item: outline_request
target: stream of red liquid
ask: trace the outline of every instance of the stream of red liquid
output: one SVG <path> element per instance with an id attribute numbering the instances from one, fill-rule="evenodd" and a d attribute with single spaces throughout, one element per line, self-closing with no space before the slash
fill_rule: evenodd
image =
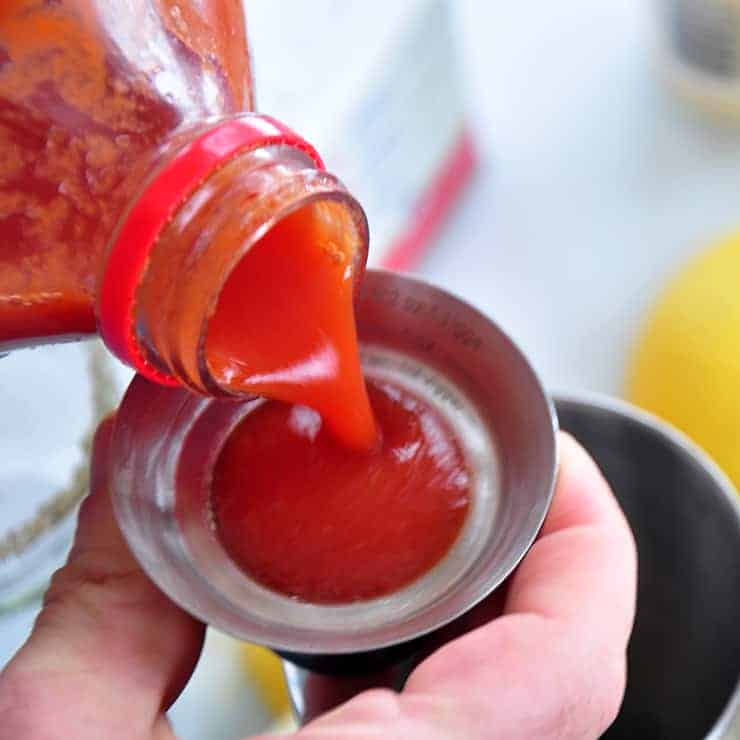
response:
<path id="1" fill-rule="evenodd" d="M 368 400 L 360 363 L 353 305 L 355 275 L 351 256 L 337 242 L 333 224 L 318 217 L 315 211 L 301 210 L 282 220 L 267 233 L 238 264 L 221 293 L 217 310 L 210 322 L 206 348 L 211 374 L 229 389 L 305 405 L 319 412 L 330 429 L 348 449 L 367 451 L 376 444 L 377 432 Z"/>

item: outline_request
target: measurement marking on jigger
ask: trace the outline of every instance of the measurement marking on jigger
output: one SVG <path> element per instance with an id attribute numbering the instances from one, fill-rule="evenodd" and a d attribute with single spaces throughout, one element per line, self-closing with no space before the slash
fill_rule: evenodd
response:
<path id="1" fill-rule="evenodd" d="M 399 291 L 394 288 L 388 288 L 378 287 L 371 293 L 371 299 L 375 302 L 394 307 L 397 305 L 399 298 Z"/>
<path id="2" fill-rule="evenodd" d="M 376 291 L 374 297 L 381 303 L 396 307 L 400 301 L 400 310 L 405 313 L 421 319 L 428 318 L 447 334 L 452 336 L 454 340 L 466 348 L 476 352 L 483 349 L 483 341 L 466 322 L 456 317 L 446 310 L 441 308 L 435 303 L 429 304 L 411 296 L 400 297 L 398 291 L 392 290 Z M 426 342 L 431 344 L 430 349 L 434 347 L 434 342 L 420 334 L 416 340 L 420 345 Z M 413 329 L 409 327 L 404 327 L 401 332 L 402 335 L 413 335 Z"/>

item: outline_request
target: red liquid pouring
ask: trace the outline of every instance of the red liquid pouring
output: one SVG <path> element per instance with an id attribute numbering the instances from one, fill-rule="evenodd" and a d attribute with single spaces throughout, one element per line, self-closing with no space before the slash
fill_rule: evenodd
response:
<path id="1" fill-rule="evenodd" d="M 231 389 L 309 406 L 320 413 L 333 433 L 350 449 L 365 451 L 373 447 L 377 434 L 360 365 L 353 307 L 354 285 L 353 258 L 330 213 L 331 205 L 326 204 L 326 219 L 321 218 L 322 212 L 300 210 L 282 220 L 257 243 L 234 270 L 220 296 L 217 309 L 210 321 L 206 352 L 212 375 Z"/>
<path id="2" fill-rule="evenodd" d="M 470 506 L 470 473 L 458 441 L 448 423 L 427 403 L 392 383 L 369 381 L 369 397 L 382 438 L 376 449 L 367 454 L 349 452 L 326 430 L 319 415 L 306 407 L 266 401 L 247 417 L 228 440 L 215 466 L 212 488 L 212 505 L 218 536 L 232 559 L 252 578 L 271 589 L 312 603 L 347 603 L 381 596 L 402 588 L 426 573 L 446 554 L 459 535 Z"/>

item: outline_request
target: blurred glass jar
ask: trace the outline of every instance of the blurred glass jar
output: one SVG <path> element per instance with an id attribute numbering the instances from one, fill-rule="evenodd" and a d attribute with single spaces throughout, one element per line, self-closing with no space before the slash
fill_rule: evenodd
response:
<path id="1" fill-rule="evenodd" d="M 655 0 L 658 12 L 661 67 L 668 84 L 678 96 L 711 117 L 740 124 L 740 0 Z"/>
<path id="2" fill-rule="evenodd" d="M 0 406 L 3 410 L 3 422 L 0 428 L 0 518 L 0 618 L 21 608 L 38 602 L 52 573 L 65 561 L 74 531 L 78 504 L 87 492 L 89 443 L 98 421 L 113 409 L 131 373 L 113 363 L 99 341 L 77 344 L 62 344 L 34 350 L 20 350 L 0 360 Z M 0 638 L 0 663 L 18 644 L 7 644 Z"/>

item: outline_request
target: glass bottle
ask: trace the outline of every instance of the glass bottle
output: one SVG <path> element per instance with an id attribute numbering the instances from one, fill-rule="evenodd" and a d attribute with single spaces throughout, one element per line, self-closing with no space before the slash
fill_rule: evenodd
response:
<path id="1" fill-rule="evenodd" d="M 148 378 L 166 384 L 184 384 L 207 394 L 225 391 L 209 374 L 206 337 L 221 291 L 244 254 L 280 222 L 297 216 L 322 228 L 306 230 L 332 238 L 358 276 L 367 260 L 367 227 L 362 209 L 336 178 L 327 172 L 313 148 L 281 123 L 255 113 L 242 0 L 5 0 L 0 8 L 0 351 L 81 337 L 99 330 L 110 349 Z"/>

